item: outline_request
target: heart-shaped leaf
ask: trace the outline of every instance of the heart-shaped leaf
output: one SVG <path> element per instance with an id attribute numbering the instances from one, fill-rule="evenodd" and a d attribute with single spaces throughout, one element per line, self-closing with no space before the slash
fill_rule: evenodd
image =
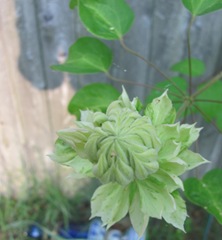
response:
<path id="1" fill-rule="evenodd" d="M 222 169 L 214 169 L 205 174 L 202 180 L 196 179 L 198 178 L 190 178 L 188 179 L 184 182 L 185 192 L 186 197 L 193 203 L 204 208 L 204 209 L 210 213 L 215 216 L 219 223 L 222 224 L 222 190 L 221 185 L 222 173 Z"/>
<path id="2" fill-rule="evenodd" d="M 88 31 L 97 36 L 106 39 L 121 39 L 124 34 L 128 32 L 134 20 L 134 16 L 133 12 L 127 3 L 123 0 L 79 0 L 79 13 L 81 20 L 85 26 Z"/>
<path id="3" fill-rule="evenodd" d="M 112 63 L 112 51 L 103 43 L 99 40 L 91 37 L 83 37 L 81 38 L 80 38 L 70 47 L 69 52 L 68 58 L 64 64 L 51 66 L 52 69 L 58 71 L 67 72 L 77 74 L 83 74 L 103 72 L 107 72 Z"/>
<path id="4" fill-rule="evenodd" d="M 222 9 L 222 1 L 220 0 L 182 0 L 182 1 L 184 5 L 192 14 L 196 16 L 197 15 L 201 15 L 209 13 L 217 10 Z"/>
<path id="5" fill-rule="evenodd" d="M 71 100 L 68 106 L 68 109 L 70 113 L 76 115 L 78 119 L 80 116 L 80 110 L 86 110 L 86 109 L 94 111 L 98 110 L 101 111 L 105 112 L 107 107 L 110 103 L 118 98 L 120 94 L 116 89 L 109 84 L 101 83 L 94 83 L 85 86 L 78 91 L 76 93 Z"/>
<path id="6" fill-rule="evenodd" d="M 203 75 L 205 71 L 205 66 L 203 62 L 201 60 L 192 58 L 191 60 L 192 70 L 192 76 L 195 77 Z M 179 62 L 177 63 L 172 66 L 171 69 L 172 71 L 176 72 L 189 76 L 189 63 L 188 59 L 186 59 Z"/>

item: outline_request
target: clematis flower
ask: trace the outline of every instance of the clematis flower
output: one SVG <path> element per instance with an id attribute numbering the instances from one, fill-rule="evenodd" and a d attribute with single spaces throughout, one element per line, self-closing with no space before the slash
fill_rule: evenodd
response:
<path id="1" fill-rule="evenodd" d="M 76 122 L 76 128 L 58 131 L 58 139 L 55 145 L 55 151 L 50 157 L 61 164 L 73 167 L 78 177 L 94 177 L 100 180 L 102 184 L 95 192 L 92 198 L 91 203 L 92 213 L 91 217 L 101 217 L 103 223 L 108 228 L 128 214 L 135 231 L 141 236 L 146 229 L 150 217 L 163 219 L 177 228 L 184 230 L 183 225 L 187 215 L 185 204 L 178 191 L 179 189 L 183 190 L 183 183 L 179 176 L 187 171 L 207 162 L 201 155 L 188 150 L 192 143 L 197 140 L 200 130 L 193 125 L 174 123 L 176 116 L 176 112 L 170 100 L 167 95 L 167 91 L 147 105 L 142 113 L 142 105 L 137 97 L 130 101 L 130 100 L 124 88 L 122 94 L 119 99 L 111 103 L 107 109 L 106 113 L 88 111 L 81 111 L 81 120 Z"/>

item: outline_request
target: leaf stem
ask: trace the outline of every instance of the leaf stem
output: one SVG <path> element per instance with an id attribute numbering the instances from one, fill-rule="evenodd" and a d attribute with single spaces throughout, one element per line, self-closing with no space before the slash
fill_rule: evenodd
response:
<path id="1" fill-rule="evenodd" d="M 182 105 L 177 112 L 177 113 L 176 119 L 179 119 L 183 112 L 186 111 L 187 107 L 188 109 L 189 103 L 188 101 L 185 101 Z"/>
<path id="2" fill-rule="evenodd" d="M 222 101 L 218 100 L 208 99 L 195 99 L 194 102 L 208 102 L 215 103 L 222 104 Z"/>
<path id="3" fill-rule="evenodd" d="M 144 87 L 149 89 L 153 89 L 161 92 L 165 90 L 164 89 L 153 86 L 148 84 L 136 82 L 128 80 L 122 79 L 118 79 L 120 78 L 115 77 L 108 72 L 105 73 L 108 78 L 115 82 L 132 85 L 137 86 Z M 180 99 L 181 99 L 181 96 L 168 90 L 169 93 L 174 96 Z"/>
<path id="4" fill-rule="evenodd" d="M 131 49 L 126 46 L 123 40 L 124 39 L 120 39 L 121 46 L 128 52 L 133 55 L 139 58 L 145 62 L 148 66 L 154 68 L 162 77 L 163 75 L 163 78 L 167 80 L 180 92 L 182 96 L 185 96 L 185 94 L 171 79 L 164 73 L 153 63 L 150 61 L 146 59 L 138 53 Z"/>
<path id="5" fill-rule="evenodd" d="M 202 116 L 216 128 L 218 132 L 222 133 L 222 130 L 219 129 L 217 125 L 213 122 L 213 120 L 208 117 L 196 104 L 193 104 L 194 107 L 200 112 Z"/>
<path id="6" fill-rule="evenodd" d="M 222 71 L 220 72 L 216 75 L 202 87 L 193 94 L 192 97 L 195 98 L 200 94 L 210 87 L 212 85 L 222 78 Z"/>
<path id="7" fill-rule="evenodd" d="M 193 15 L 188 26 L 187 31 L 187 44 L 188 54 L 188 58 L 189 74 L 189 94 L 191 97 L 192 93 L 192 68 L 191 53 L 190 34 L 192 25 L 195 19 L 195 15 L 194 17 Z"/>

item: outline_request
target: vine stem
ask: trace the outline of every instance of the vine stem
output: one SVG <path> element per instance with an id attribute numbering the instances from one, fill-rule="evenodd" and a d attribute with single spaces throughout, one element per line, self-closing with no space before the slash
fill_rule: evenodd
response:
<path id="1" fill-rule="evenodd" d="M 212 120 L 212 119 L 209 118 L 196 104 L 191 105 L 193 106 L 201 113 L 204 118 L 208 121 L 216 128 L 218 132 L 222 133 L 222 132 L 218 127 Z"/>
<path id="2" fill-rule="evenodd" d="M 192 25 L 195 19 L 195 15 L 194 17 L 193 15 L 188 26 L 187 33 L 187 43 L 188 55 L 188 59 L 189 75 L 189 94 L 191 97 L 192 93 L 192 68 L 191 53 L 190 34 Z"/>
<path id="3" fill-rule="evenodd" d="M 127 47 L 123 39 L 118 40 L 120 41 L 121 45 L 123 48 L 124 49 L 131 54 L 139 58 L 144 61 L 147 65 L 153 68 L 162 76 L 167 80 L 179 91 L 182 96 L 185 96 L 185 94 L 171 79 L 164 73 L 153 63 L 150 61 L 146 59 L 138 53 L 131 49 Z"/>
<path id="4" fill-rule="evenodd" d="M 194 99 L 194 102 L 210 102 L 215 103 L 222 104 L 222 101 L 218 100 L 208 99 Z"/>
<path id="5" fill-rule="evenodd" d="M 194 98 L 195 98 L 200 94 L 211 86 L 222 78 L 222 71 L 220 72 L 216 75 L 208 82 L 201 88 L 195 92 L 192 96 Z"/>
<path id="6" fill-rule="evenodd" d="M 185 101 L 182 105 L 177 112 L 176 120 L 177 119 L 178 119 L 185 110 L 186 112 L 187 107 L 188 109 L 189 103 L 188 101 Z"/>
<path id="7" fill-rule="evenodd" d="M 147 88 L 156 90 L 161 92 L 164 90 L 161 88 L 159 88 L 148 84 L 135 82 L 133 81 L 122 79 L 117 78 L 113 76 L 108 72 L 105 73 L 107 77 L 113 81 L 120 83 L 123 83 L 132 85 L 139 86 Z M 170 94 L 180 99 L 181 97 L 181 96 L 168 90 Z"/>

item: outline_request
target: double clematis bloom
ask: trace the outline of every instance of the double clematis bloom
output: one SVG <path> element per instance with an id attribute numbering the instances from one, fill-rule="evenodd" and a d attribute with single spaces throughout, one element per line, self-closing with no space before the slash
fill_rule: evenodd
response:
<path id="1" fill-rule="evenodd" d="M 55 161 L 73 168 L 78 176 L 87 177 L 94 177 L 100 180 L 102 184 L 95 192 L 91 201 L 92 217 L 101 217 L 103 222 L 108 228 L 128 214 L 132 224 L 137 233 L 141 236 L 146 229 L 150 217 L 163 219 L 177 228 L 184 230 L 183 226 L 187 215 L 185 204 L 178 192 L 179 188 L 183 190 L 183 184 L 179 176 L 187 171 L 207 162 L 202 156 L 187 149 L 198 139 L 200 129 L 193 125 L 174 123 L 176 116 L 176 112 L 166 92 L 158 98 L 154 99 L 142 112 L 142 105 L 136 97 L 131 102 L 124 88 L 122 94 L 119 99 L 111 103 L 107 109 L 106 113 L 88 111 L 81 111 L 81 120 L 76 122 L 77 128 L 62 130 L 57 133 L 59 137 L 55 145 L 55 150 L 51 157 Z"/>

